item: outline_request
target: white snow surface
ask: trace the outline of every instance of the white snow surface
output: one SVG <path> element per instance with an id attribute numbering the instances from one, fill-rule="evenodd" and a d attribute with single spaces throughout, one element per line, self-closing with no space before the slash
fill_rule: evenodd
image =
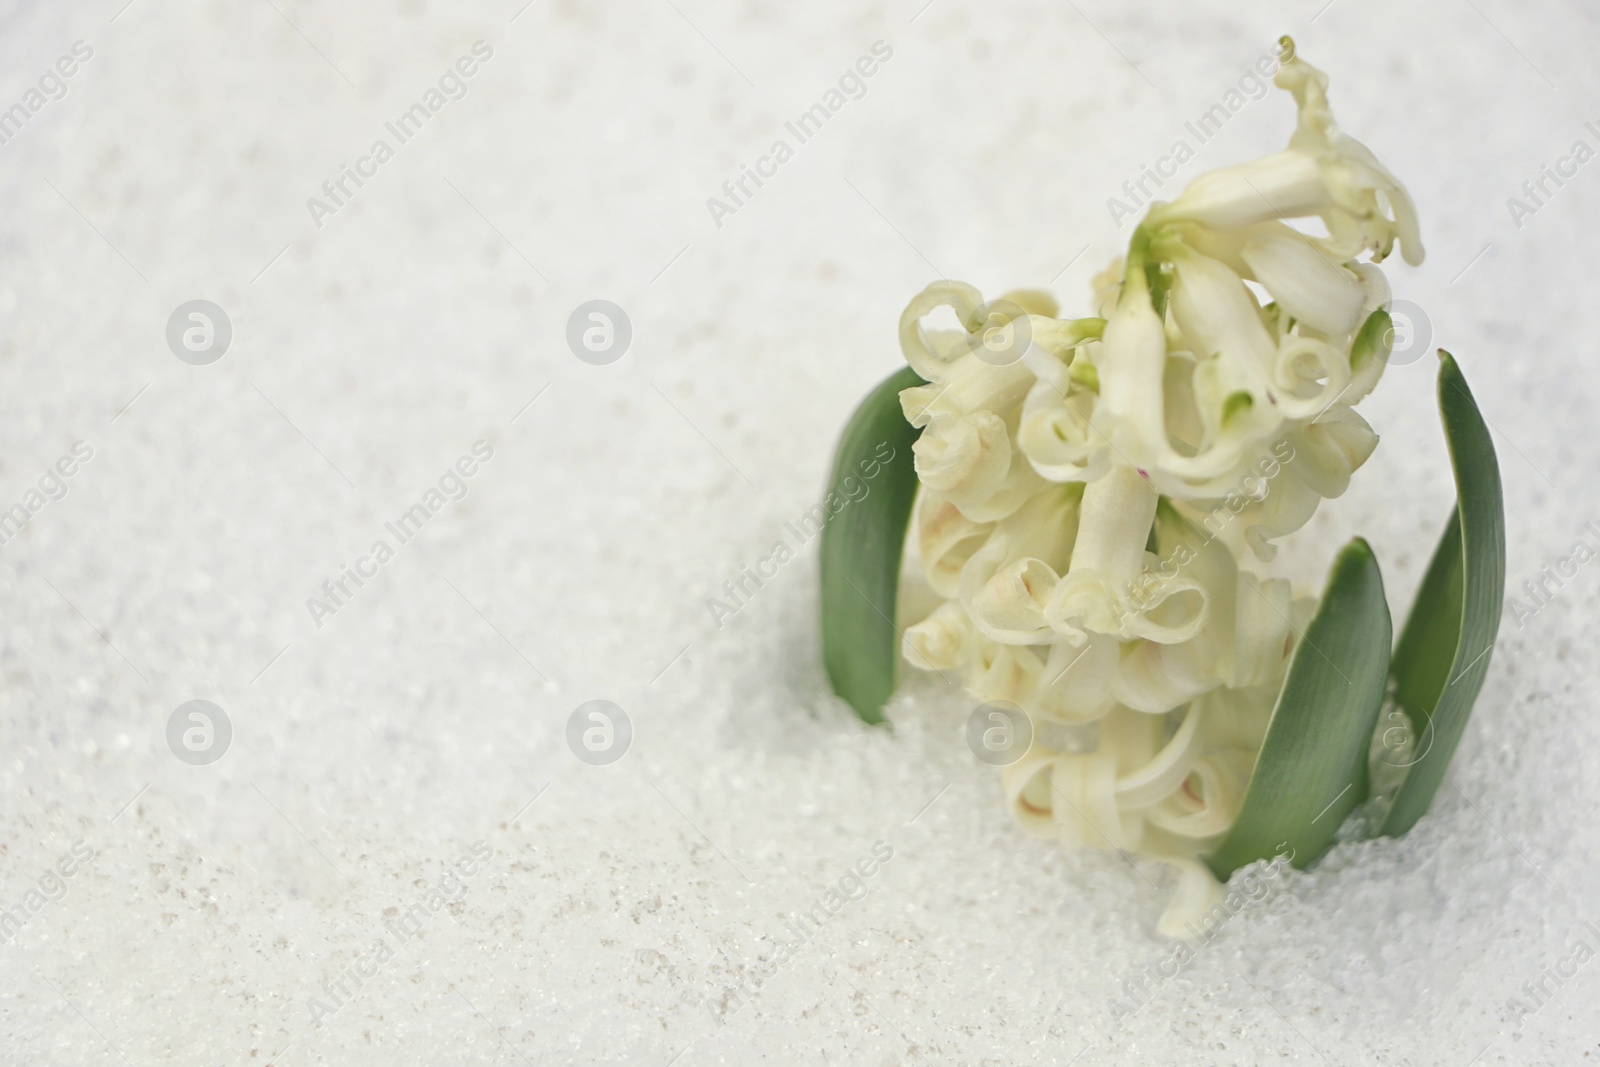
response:
<path id="1" fill-rule="evenodd" d="M 1331 78 L 1335 114 L 1410 186 L 1423 216 L 1427 263 L 1390 270 L 1396 296 L 1426 309 L 1433 342 L 1455 351 L 1495 432 L 1507 494 L 1510 593 L 1559 563 L 1599 513 L 1592 243 L 1600 217 L 1600 164 L 1569 159 L 1576 140 L 1600 149 L 1599 18 L 1590 6 L 1485 0 L 1126 3 L 537 1 L 43 0 L 0 8 L 0 110 L 22 101 L 28 119 L 0 150 L 0 510 L 19 504 L 80 440 L 93 455 L 0 551 L 0 906 L 28 920 L 0 943 L 0 1063 L 107 1064 L 1583 1064 L 1600 1058 L 1600 928 L 1600 725 L 1592 644 L 1597 564 L 1579 568 L 1531 618 L 1506 618 L 1476 715 L 1431 814 L 1405 839 L 1345 843 L 1235 917 L 1175 975 L 1153 926 L 1172 885 L 1161 865 L 1064 850 L 1010 825 L 995 775 L 963 745 L 968 699 L 909 671 L 883 729 L 865 729 L 828 690 L 818 660 L 814 541 L 719 628 L 706 604 L 816 502 L 841 420 L 899 360 L 894 325 L 908 297 L 943 275 L 985 290 L 1044 285 L 1086 314 L 1089 280 L 1127 241 L 1107 206 L 1287 32 Z M 1293 541 L 1284 564 L 1315 587 L 1337 545 L 1356 532 L 1373 542 L 1401 619 L 1453 499 L 1428 356 L 1418 351 L 1362 406 L 1384 441 L 1352 486 Z M 329 618 L 307 605 L 480 440 L 493 458 Z M 1165 187 L 1283 145 L 1294 110 L 1279 91 L 1241 106 Z M 625 708 L 634 738 L 620 762 L 591 767 L 568 750 L 567 718 L 591 698 Z M 626 310 L 633 341 L 615 364 L 581 363 L 564 340 L 574 308 L 600 297 Z M 234 337 L 220 362 L 190 366 L 167 348 L 167 318 L 193 298 L 223 307 Z M 234 735 L 221 760 L 192 766 L 168 748 L 168 717 L 193 698 L 224 708 Z M 481 40 L 493 54 L 405 145 L 385 130 Z M 785 130 L 881 40 L 893 53 L 806 144 Z M 395 153 L 318 226 L 306 203 L 382 137 Z M 783 138 L 794 155 L 720 221 L 706 203 Z M 874 853 L 893 850 L 806 941 L 790 927 Z M 56 99 L 28 112 L 27 94 L 79 40 L 93 50 Z M 1519 220 L 1506 203 L 1546 165 L 1569 173 Z"/>

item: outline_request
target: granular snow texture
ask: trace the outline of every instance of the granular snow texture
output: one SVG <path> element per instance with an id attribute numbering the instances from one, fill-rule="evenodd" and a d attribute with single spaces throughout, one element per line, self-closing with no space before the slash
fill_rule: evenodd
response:
<path id="1" fill-rule="evenodd" d="M 1600 564 L 1562 563 L 1599 515 L 1593 355 L 1600 305 L 1584 296 L 1600 212 L 1600 88 L 1593 7 L 1498 0 L 1080 3 L 467 0 L 103 0 L 0 6 L 0 513 L 16 505 L 0 551 L 0 908 L 0 1061 L 9 1064 L 1457 1064 L 1581 1064 L 1599 1058 L 1600 735 L 1591 611 Z M 1109 201 L 1170 197 L 1196 173 L 1281 147 L 1293 105 L 1250 73 L 1283 32 L 1331 76 L 1335 115 L 1409 184 L 1423 216 L 1428 262 L 1390 271 L 1417 334 L 1363 410 L 1385 440 L 1349 490 L 1294 539 L 1282 564 L 1316 587 L 1336 546 L 1358 531 L 1373 543 L 1402 618 L 1452 501 L 1428 340 L 1455 351 L 1494 431 L 1507 489 L 1510 593 L 1550 571 L 1537 609 L 1508 613 L 1478 710 L 1432 813 L 1405 839 L 1343 843 L 1311 872 L 1287 872 L 1179 968 L 1153 926 L 1172 885 L 1161 865 L 1062 849 L 1010 825 L 995 776 L 964 747 L 968 699 L 912 671 L 889 709 L 894 731 L 865 729 L 825 687 L 815 635 L 816 546 L 789 531 L 814 504 L 841 419 L 899 361 L 894 324 L 907 299 L 935 277 L 1055 289 L 1067 310 L 1088 312 L 1088 283 L 1132 232 Z M 574 356 L 568 321 L 589 300 L 614 302 L 632 325 L 622 358 L 600 366 Z M 568 718 L 597 698 L 624 709 L 632 740 L 609 766 L 575 758 Z M 706 605 L 783 538 L 799 551 L 728 618 Z M 194 299 L 223 309 L 232 341 L 210 364 L 203 321 L 171 317 Z M 232 729 L 180 714 L 189 700 L 214 702 Z"/>

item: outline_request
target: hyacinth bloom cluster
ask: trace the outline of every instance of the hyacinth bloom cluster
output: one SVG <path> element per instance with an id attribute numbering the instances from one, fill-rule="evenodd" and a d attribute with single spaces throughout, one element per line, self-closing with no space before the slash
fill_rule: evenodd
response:
<path id="1" fill-rule="evenodd" d="M 1283 579 L 1258 577 L 1255 561 L 1271 559 L 1275 540 L 1304 526 L 1322 500 L 1341 495 L 1378 440 L 1355 406 L 1375 387 L 1387 360 L 1387 282 L 1377 265 L 1397 246 L 1411 264 L 1422 258 L 1414 209 L 1404 189 L 1364 146 L 1338 131 L 1327 106 L 1325 77 L 1288 48 L 1276 81 L 1298 104 L 1298 125 L 1285 151 L 1199 176 L 1175 201 L 1153 205 L 1121 259 L 1096 281 L 1097 316 L 1063 320 L 1048 294 L 1022 290 L 988 302 L 969 284 L 938 281 L 912 300 L 900 322 L 906 360 L 927 383 L 900 394 L 905 417 L 922 432 L 914 448 L 920 490 L 913 539 L 922 572 L 943 603 L 904 633 L 903 654 L 913 665 L 955 676 L 977 700 L 1018 705 L 1037 724 L 1029 751 L 1001 771 L 1006 799 L 1022 827 L 1072 844 L 1136 852 L 1177 866 L 1180 886 L 1160 928 L 1179 936 L 1222 892 L 1202 861 L 1236 817 L 1298 636 L 1316 606 Z M 924 321 L 936 313 L 960 326 L 939 330 Z"/>

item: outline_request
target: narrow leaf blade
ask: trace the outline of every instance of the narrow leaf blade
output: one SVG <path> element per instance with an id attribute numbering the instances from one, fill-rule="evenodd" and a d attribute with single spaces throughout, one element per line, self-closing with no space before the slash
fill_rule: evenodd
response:
<path id="1" fill-rule="evenodd" d="M 1425 814 L 1446 773 L 1486 677 L 1501 618 L 1505 581 L 1505 538 L 1503 492 L 1492 438 L 1455 360 L 1441 350 L 1438 389 L 1440 409 L 1455 476 L 1458 499 L 1396 647 L 1393 665 L 1396 699 L 1411 720 L 1421 754 L 1407 772 L 1380 830 L 1385 835 L 1404 834 Z"/>
<path id="2" fill-rule="evenodd" d="M 898 398 L 902 390 L 926 383 L 907 367 L 882 382 L 863 401 L 845 426 L 834 459 L 829 484 L 829 514 L 820 539 L 820 612 L 824 663 L 833 689 L 868 723 L 883 723 L 883 707 L 894 690 L 900 638 L 895 624 L 899 575 L 905 535 L 917 489 L 912 447 L 920 433 L 905 420 Z M 835 511 L 831 505 L 838 500 L 846 502 Z"/>
<path id="3" fill-rule="evenodd" d="M 1344 547 L 1335 560 L 1322 601 L 1295 650 L 1239 815 L 1226 839 L 1207 862 L 1222 881 L 1238 868 L 1290 848 L 1293 865 L 1304 868 L 1330 845 L 1343 819 L 1368 796 L 1368 751 L 1386 686 L 1392 628 L 1379 567 L 1366 541 L 1357 538 Z"/>

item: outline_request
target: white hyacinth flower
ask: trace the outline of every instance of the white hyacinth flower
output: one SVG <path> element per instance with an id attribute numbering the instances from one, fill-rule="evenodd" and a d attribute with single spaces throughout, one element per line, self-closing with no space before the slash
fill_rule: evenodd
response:
<path id="1" fill-rule="evenodd" d="M 964 282 L 938 281 L 910 302 L 900 321 L 900 340 L 907 362 L 929 383 L 901 393 L 904 414 L 922 433 L 913 450 L 921 490 L 911 542 L 940 606 L 904 633 L 903 654 L 917 667 L 954 674 L 979 701 L 1016 704 L 1038 725 L 1030 751 L 1002 771 L 1005 796 L 1020 825 L 1067 843 L 1139 853 L 1175 866 L 1180 885 L 1160 929 L 1175 936 L 1212 906 L 1220 889 L 1202 859 L 1229 831 L 1238 813 L 1296 637 L 1314 612 L 1315 601 L 1249 566 L 1309 520 L 1321 501 L 1341 495 L 1378 440 L 1354 407 L 1374 389 L 1385 367 L 1388 284 L 1376 263 L 1398 242 L 1409 263 L 1422 258 L 1415 213 L 1406 191 L 1364 146 L 1339 132 L 1328 108 L 1325 76 L 1294 56 L 1290 44 L 1276 81 L 1298 104 L 1298 127 L 1284 152 L 1199 176 L 1174 202 L 1154 205 L 1121 260 L 1095 279 L 1095 317 L 1060 320 L 1050 296 L 1019 290 L 990 302 Z M 1290 223 L 1320 218 L 1328 236 L 1312 236 Z M 926 318 L 953 314 L 957 329 L 928 329 Z M 1013 347 L 995 360 L 995 336 Z"/>
<path id="2" fill-rule="evenodd" d="M 1192 221 L 1217 230 L 1236 230 L 1271 219 L 1320 217 L 1330 236 L 1317 242 L 1333 261 L 1346 261 L 1365 251 L 1382 261 L 1398 240 L 1405 260 L 1414 266 L 1422 262 L 1423 252 L 1416 212 L 1408 193 L 1366 146 L 1339 131 L 1327 102 L 1327 76 L 1298 58 L 1287 38 L 1282 42 L 1286 53 L 1274 82 L 1294 95 L 1298 110 L 1297 128 L 1285 150 L 1242 165 L 1220 168 L 1200 176 L 1171 204 L 1157 206 L 1150 213 L 1150 222 Z"/>

